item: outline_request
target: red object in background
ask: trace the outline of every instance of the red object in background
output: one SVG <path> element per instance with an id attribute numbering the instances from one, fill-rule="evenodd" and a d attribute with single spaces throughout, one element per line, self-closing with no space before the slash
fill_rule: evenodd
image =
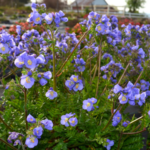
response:
<path id="1" fill-rule="evenodd" d="M 78 23 L 72 28 L 68 28 L 70 27 L 65 28 L 65 31 L 68 33 L 75 33 L 78 39 L 80 38 L 83 33 L 81 27 L 82 26 Z"/>
<path id="2" fill-rule="evenodd" d="M 128 25 L 130 23 L 133 25 L 137 25 L 141 26 L 142 24 L 141 23 L 128 18 L 122 19 L 124 18 L 120 18 L 118 22 L 119 25 L 126 24 L 124 25 Z"/>
<path id="3" fill-rule="evenodd" d="M 85 14 L 83 17 L 85 20 L 88 16 L 88 14 Z"/>
<path id="4" fill-rule="evenodd" d="M 38 25 L 33 26 L 33 23 L 23 22 L 15 22 L 15 25 L 10 26 L 9 31 L 9 33 L 15 36 L 17 35 L 16 30 L 16 25 L 20 25 L 22 27 L 22 31 L 26 32 L 28 30 L 35 29 L 40 33 L 42 33 L 44 30 L 45 29 L 41 26 L 36 26 Z"/>

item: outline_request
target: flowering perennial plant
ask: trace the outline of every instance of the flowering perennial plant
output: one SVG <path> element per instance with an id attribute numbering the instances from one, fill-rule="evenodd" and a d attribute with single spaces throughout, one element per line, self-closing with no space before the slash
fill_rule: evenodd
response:
<path id="1" fill-rule="evenodd" d="M 77 149 L 86 150 L 90 149 L 101 150 L 140 150 L 143 146 L 141 134 L 146 128 L 150 130 L 149 126 L 150 122 L 150 92 L 149 88 L 150 82 L 149 77 L 150 69 L 150 45 L 149 41 L 150 35 L 150 25 L 143 25 L 141 26 L 128 24 L 118 28 L 118 18 L 112 15 L 109 19 L 106 15 L 101 15 L 95 12 L 90 12 L 87 19 L 79 23 L 83 34 L 78 39 L 75 33 L 60 34 L 57 30 L 61 22 L 67 22 L 67 19 L 62 11 L 54 13 L 53 12 L 47 13 L 45 4 L 40 5 L 32 3 L 32 11 L 26 21 L 42 28 L 45 30 L 41 33 L 34 29 L 23 31 L 22 26 L 16 26 L 16 37 L 4 30 L 0 30 L 0 81 L 5 89 L 4 94 L 0 102 L 2 109 L 0 117 L 0 127 L 1 131 L 0 138 L 0 149 L 5 149 L 5 144 L 10 148 L 15 150 L 20 149 L 25 150 L 34 148 L 36 150 L 46 150 L 50 149 L 59 150 Z M 128 106 L 132 107 L 136 106 L 140 109 L 141 117 L 137 118 L 129 114 L 125 114 L 125 111 Z M 6 136 L 8 137 L 6 142 Z"/>

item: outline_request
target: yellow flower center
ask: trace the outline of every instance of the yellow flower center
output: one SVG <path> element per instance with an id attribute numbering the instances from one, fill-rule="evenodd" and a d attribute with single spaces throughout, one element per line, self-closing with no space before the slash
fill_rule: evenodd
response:
<path id="1" fill-rule="evenodd" d="M 120 118 L 121 117 L 117 117 L 118 121 Z"/>
<path id="2" fill-rule="evenodd" d="M 40 131 L 36 131 L 38 135 L 39 132 Z"/>
<path id="3" fill-rule="evenodd" d="M 5 47 L 2 47 L 1 50 L 4 51 L 5 51 Z"/>
<path id="4" fill-rule="evenodd" d="M 79 87 L 79 83 L 78 85 L 77 83 L 75 87 L 78 88 Z"/>
<path id="5" fill-rule="evenodd" d="M 31 121 L 33 121 L 32 117 L 30 120 Z"/>
<path id="6" fill-rule="evenodd" d="M 66 118 L 65 121 L 66 123 L 68 120 L 68 118 Z"/>
<path id="7" fill-rule="evenodd" d="M 33 144 L 35 141 L 34 142 L 35 138 L 33 137 L 31 137 L 30 140 Z"/>
<path id="8" fill-rule="evenodd" d="M 122 98 L 122 101 L 126 101 L 126 97 L 124 95 Z"/>
<path id="9" fill-rule="evenodd" d="M 24 62 L 19 62 L 20 65 L 24 64 Z"/>
<path id="10" fill-rule="evenodd" d="M 26 77 L 26 82 L 29 83 L 31 82 L 29 77 Z"/>
<path id="11" fill-rule="evenodd" d="M 97 27 L 98 31 L 101 31 L 101 27 L 99 26 Z"/>
<path id="12" fill-rule="evenodd" d="M 28 17 L 31 17 L 31 14 L 29 14 Z"/>
<path id="13" fill-rule="evenodd" d="M 72 79 L 76 82 L 77 81 L 77 77 L 75 77 Z"/>
<path id="14" fill-rule="evenodd" d="M 52 21 L 52 18 L 47 19 L 50 21 Z"/>
<path id="15" fill-rule="evenodd" d="M 36 18 L 37 23 L 39 20 L 40 22 L 40 17 Z"/>
<path id="16" fill-rule="evenodd" d="M 27 61 L 28 65 L 32 65 L 32 61 L 30 60 Z"/>
<path id="17" fill-rule="evenodd" d="M 74 125 L 75 121 L 74 120 L 70 122 L 72 122 Z"/>
<path id="18" fill-rule="evenodd" d="M 88 102 L 86 106 L 88 107 L 92 104 L 89 103 Z"/>
<path id="19" fill-rule="evenodd" d="M 54 92 L 52 91 L 50 91 L 50 95 L 53 96 Z"/>

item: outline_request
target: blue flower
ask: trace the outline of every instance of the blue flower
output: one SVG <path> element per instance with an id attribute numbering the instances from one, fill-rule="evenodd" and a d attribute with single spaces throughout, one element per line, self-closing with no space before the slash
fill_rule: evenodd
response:
<path id="1" fill-rule="evenodd" d="M 42 18 L 40 14 L 36 11 L 35 10 L 31 16 L 32 16 L 32 21 L 36 24 L 41 24 L 42 22 Z"/>
<path id="2" fill-rule="evenodd" d="M 21 78 L 20 84 L 24 86 L 24 87 L 28 89 L 32 87 L 34 85 L 35 79 L 27 75 L 22 75 Z"/>
<path id="3" fill-rule="evenodd" d="M 44 64 L 45 63 L 45 59 L 43 55 L 41 54 L 35 59 L 37 60 L 37 64 Z"/>
<path id="4" fill-rule="evenodd" d="M 36 123 L 36 119 L 31 115 L 29 114 L 27 117 L 27 122 L 32 123 Z"/>
<path id="5" fill-rule="evenodd" d="M 95 30 L 100 34 L 105 34 L 106 26 L 103 24 L 101 23 L 97 25 Z"/>
<path id="6" fill-rule="evenodd" d="M 72 75 L 70 78 L 72 81 L 76 83 L 78 80 L 78 75 L 76 76 L 77 75 Z"/>
<path id="7" fill-rule="evenodd" d="M 52 75 L 53 74 L 49 71 L 45 72 L 44 73 L 44 78 L 49 79 L 51 79 Z"/>
<path id="8" fill-rule="evenodd" d="M 82 108 L 88 111 L 91 111 L 93 107 L 93 103 L 92 102 L 88 100 L 84 100 L 83 103 Z"/>
<path id="9" fill-rule="evenodd" d="M 65 85 L 70 89 L 68 90 L 72 90 L 75 84 L 72 80 L 66 80 Z"/>
<path id="10" fill-rule="evenodd" d="M 16 132 L 9 132 L 9 136 L 7 140 L 8 140 L 9 143 L 13 143 L 12 142 L 11 140 L 15 140 L 19 138 L 19 136 L 22 136 L 23 138 L 24 135 L 20 133 Z"/>
<path id="11" fill-rule="evenodd" d="M 18 35 L 21 35 L 21 26 L 19 25 L 16 26 L 16 31 Z"/>
<path id="12" fill-rule="evenodd" d="M 126 121 L 122 123 L 122 126 L 127 127 L 130 122 L 128 121 Z"/>
<path id="13" fill-rule="evenodd" d="M 44 17 L 46 21 L 47 24 L 51 24 L 53 20 L 53 15 L 54 14 L 50 13 Z"/>
<path id="14" fill-rule="evenodd" d="M 119 124 L 122 119 L 122 116 L 118 110 L 113 117 L 112 121 L 112 125 L 115 126 L 119 125 L 118 124 L 118 122 Z M 114 111 L 115 113 L 115 110 Z"/>
<path id="15" fill-rule="evenodd" d="M 142 48 L 140 48 L 138 53 L 141 57 L 142 58 L 144 59 L 145 57 L 145 53 Z"/>
<path id="16" fill-rule="evenodd" d="M 141 90 L 144 91 L 148 90 L 149 88 L 150 83 L 149 82 L 144 80 L 140 80 L 141 86 Z"/>
<path id="17" fill-rule="evenodd" d="M 148 112 L 149 118 L 150 116 L 150 109 Z"/>
<path id="18" fill-rule="evenodd" d="M 54 91 L 53 88 L 50 88 L 46 93 L 46 97 L 47 97 L 52 100 L 53 99 L 57 97 L 57 92 Z"/>
<path id="19" fill-rule="evenodd" d="M 61 124 L 66 126 L 67 128 L 69 126 L 68 119 L 69 121 L 69 117 L 66 115 L 62 115 L 61 118 L 60 124 L 61 122 Z"/>
<path id="20" fill-rule="evenodd" d="M 34 69 L 36 67 L 37 61 L 34 56 L 30 55 L 29 55 L 25 58 L 24 62 L 26 67 L 30 69 Z"/>
<path id="21" fill-rule="evenodd" d="M 27 57 L 27 54 L 28 53 L 24 52 L 18 56 L 15 60 L 14 63 L 18 68 L 22 68 L 24 65 L 24 61 Z"/>
<path id="22" fill-rule="evenodd" d="M 73 117 L 69 119 L 69 122 L 71 126 L 76 126 L 78 122 L 77 118 L 75 117 Z"/>
<path id="23" fill-rule="evenodd" d="M 146 96 L 146 92 L 142 92 L 144 93 L 141 93 L 139 103 L 138 101 L 139 106 L 142 106 L 145 102 Z"/>
<path id="24" fill-rule="evenodd" d="M 38 145 L 38 139 L 34 136 L 33 135 L 29 136 L 26 140 L 25 143 L 29 148 L 33 148 Z"/>
<path id="25" fill-rule="evenodd" d="M 128 102 L 128 98 L 127 95 L 125 95 L 121 94 L 118 99 L 119 99 L 120 104 L 126 104 Z"/>
<path id="26" fill-rule="evenodd" d="M 122 91 L 122 87 L 119 85 L 117 83 L 114 87 L 113 92 L 116 94 Z"/>
<path id="27" fill-rule="evenodd" d="M 114 145 L 114 141 L 112 140 L 107 139 L 108 144 L 109 145 L 105 146 L 107 150 L 110 150 L 113 145 Z"/>
<path id="28" fill-rule="evenodd" d="M 43 133 L 43 129 L 40 125 L 39 127 L 37 127 L 33 129 L 33 133 L 37 138 L 41 138 L 41 136 Z"/>
<path id="29" fill-rule="evenodd" d="M 43 78 L 42 77 L 39 81 L 39 83 L 43 86 L 47 84 L 47 80 Z"/>
<path id="30" fill-rule="evenodd" d="M 73 88 L 73 89 L 75 92 L 79 90 L 82 90 L 83 89 L 83 85 L 82 80 L 78 80 L 78 81 Z"/>
<path id="31" fill-rule="evenodd" d="M 42 120 L 41 123 L 41 125 L 42 123 L 47 130 L 52 130 L 53 128 L 53 122 L 51 120 L 45 119 L 46 120 Z"/>
<path id="32" fill-rule="evenodd" d="M 0 43 L 0 53 L 5 54 L 9 52 L 10 50 L 7 44 Z"/>
<path id="33" fill-rule="evenodd" d="M 106 15 L 102 15 L 101 20 L 104 24 L 105 23 L 109 21 L 109 19 Z"/>
<path id="34" fill-rule="evenodd" d="M 16 140 L 13 145 L 14 146 L 21 145 L 21 141 L 20 140 Z"/>
<path id="35" fill-rule="evenodd" d="M 88 98 L 87 100 L 93 103 L 94 105 L 97 101 L 97 99 L 96 98 Z"/>

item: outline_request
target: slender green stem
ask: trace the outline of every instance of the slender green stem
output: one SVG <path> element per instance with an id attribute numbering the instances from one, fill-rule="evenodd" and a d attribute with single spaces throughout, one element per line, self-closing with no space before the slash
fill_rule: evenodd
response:
<path id="1" fill-rule="evenodd" d="M 136 84 L 139 80 L 144 70 L 145 69 L 143 69 L 137 79 L 135 83 L 134 84 L 135 86 Z"/>
<path id="2" fill-rule="evenodd" d="M 107 128 L 112 120 L 113 117 L 119 109 L 121 104 L 119 104 L 119 105 L 115 111 L 111 116 L 107 124 L 102 130 L 103 131 Z"/>
<path id="3" fill-rule="evenodd" d="M 138 118 L 129 123 L 130 124 L 132 124 L 137 121 L 143 118 L 145 116 L 142 116 Z"/>
<path id="4" fill-rule="evenodd" d="M 93 75 L 92 82 L 94 80 L 96 73 L 97 69 L 97 65 L 96 67 Z"/>
<path id="5" fill-rule="evenodd" d="M 120 84 L 120 83 L 126 72 L 130 64 L 130 62 L 129 62 L 126 67 L 120 79 L 119 80 L 118 84 Z"/>
<path id="6" fill-rule="evenodd" d="M 141 125 L 140 123 L 132 132 L 136 131 Z M 124 141 L 131 135 L 127 135 L 123 140 Z"/>
<path id="7" fill-rule="evenodd" d="M 25 150 L 25 145 L 24 147 L 22 140 L 21 142 L 22 150 Z"/>
<path id="8" fill-rule="evenodd" d="M 95 64 L 91 72 L 91 74 L 92 74 L 96 67 L 96 64 Z"/>
<path id="9" fill-rule="evenodd" d="M 26 130 L 28 130 L 28 126 L 27 117 L 27 89 L 25 87 L 24 94 L 25 106 L 25 120 L 26 126 Z"/>
<path id="10" fill-rule="evenodd" d="M 55 66 L 56 62 L 55 57 L 55 43 L 53 42 L 52 45 L 52 47 L 53 51 L 52 49 L 53 57 L 53 88 L 55 92 L 56 90 L 56 71 Z M 52 38 L 53 41 L 54 41 L 54 37 L 53 32 L 51 32 Z"/>
<path id="11" fill-rule="evenodd" d="M 50 30 L 51 33 L 51 36 L 50 36 L 50 34 L 49 34 L 48 30 L 46 28 L 44 28 L 48 35 L 50 39 L 51 40 L 53 41 L 53 43 L 52 43 L 52 53 L 53 53 L 53 89 L 54 89 L 54 91 L 56 91 L 56 69 L 55 69 L 56 60 L 55 60 L 55 43 L 54 43 L 54 35 L 53 32 Z M 52 37 L 51 37 L 52 36 Z"/>
<path id="12" fill-rule="evenodd" d="M 7 128 L 11 131 L 13 130 L 6 124 L 6 123 L 2 118 L 0 115 L 0 120 L 6 127 Z"/>
<path id="13" fill-rule="evenodd" d="M 101 62 L 102 48 L 102 39 L 101 39 L 99 47 L 98 55 L 97 60 L 97 64 L 98 76 L 98 80 L 97 84 L 96 93 L 95 97 L 97 97 L 98 93 L 98 90 L 100 78 L 101 71 L 100 73 Z"/>
<path id="14" fill-rule="evenodd" d="M 4 143 L 12 149 L 14 150 L 18 150 L 17 149 L 2 139 L 0 137 L 0 141 Z"/>
<path id="15" fill-rule="evenodd" d="M 123 132 L 121 132 L 120 135 L 119 139 L 118 146 L 117 150 L 120 150 L 120 145 L 122 137 Z"/>
<path id="16" fill-rule="evenodd" d="M 85 37 L 89 31 L 90 30 L 86 31 L 79 41 L 76 45 L 73 50 L 68 57 L 61 67 L 56 74 L 56 76 L 59 74 L 66 64 L 74 52 L 78 46 L 82 41 Z"/>
<path id="17" fill-rule="evenodd" d="M 91 58 L 90 60 L 90 86 L 91 84 Z M 89 55 L 90 57 L 90 54 Z"/>
<path id="18" fill-rule="evenodd" d="M 144 129 L 140 131 L 134 132 L 123 133 L 123 134 L 130 135 L 141 133 L 145 131 L 146 129 L 145 127 Z"/>

